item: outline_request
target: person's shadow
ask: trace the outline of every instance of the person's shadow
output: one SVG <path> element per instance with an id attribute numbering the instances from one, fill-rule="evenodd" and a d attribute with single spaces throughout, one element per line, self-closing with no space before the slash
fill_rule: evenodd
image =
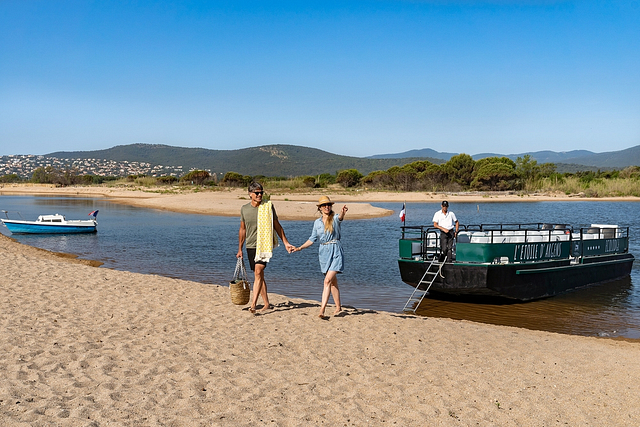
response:
<path id="1" fill-rule="evenodd" d="M 320 303 L 298 302 L 288 301 L 283 303 L 271 304 L 273 309 L 266 312 L 260 312 L 259 307 L 256 314 L 265 315 L 278 312 L 301 309 L 316 308 L 320 307 Z M 339 313 L 335 315 L 325 317 L 326 321 L 332 317 L 340 318 L 355 315 L 374 314 L 378 313 L 373 310 L 358 309 L 351 306 L 343 306 L 343 310 Z M 248 307 L 243 309 L 248 311 Z"/>

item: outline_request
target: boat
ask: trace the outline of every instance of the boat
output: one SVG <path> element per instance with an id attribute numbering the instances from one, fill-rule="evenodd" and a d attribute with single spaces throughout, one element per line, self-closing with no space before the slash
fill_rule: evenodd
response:
<path id="1" fill-rule="evenodd" d="M 399 268 L 402 281 L 416 288 L 404 309 L 414 311 L 422 300 L 429 293 L 463 296 L 478 300 L 497 299 L 516 301 L 528 301 L 550 297 L 572 290 L 625 277 L 630 275 L 634 257 L 629 251 L 629 228 L 616 225 L 598 224 L 576 229 L 566 224 L 533 223 L 529 224 L 486 224 L 461 226 L 455 240 L 453 260 L 444 260 L 440 250 L 439 231 L 432 226 L 403 226 L 399 247 Z"/>
<path id="2" fill-rule="evenodd" d="M 60 234 L 83 233 L 93 233 L 97 231 L 97 219 L 98 209 L 89 214 L 92 218 L 88 220 L 67 220 L 64 215 L 59 214 L 47 215 L 41 215 L 34 221 L 8 219 L 8 212 L 3 210 L 6 218 L 0 218 L 0 220 L 8 229 L 12 234 Z"/>

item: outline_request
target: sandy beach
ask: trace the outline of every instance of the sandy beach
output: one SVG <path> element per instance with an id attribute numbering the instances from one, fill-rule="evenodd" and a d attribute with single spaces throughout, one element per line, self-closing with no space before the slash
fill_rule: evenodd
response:
<path id="1" fill-rule="evenodd" d="M 272 295 L 274 310 L 257 316 L 231 303 L 227 287 L 98 268 L 22 245 L 5 236 L 0 236 L 2 275 L 0 279 L 0 355 L 0 424 L 8 426 L 61 426 L 364 425 L 639 425 L 640 343 L 563 335 L 452 320 L 425 318 L 347 308 L 343 316 L 324 321 L 316 317 L 319 303 Z"/>
<path id="2" fill-rule="evenodd" d="M 274 309 L 257 317 L 230 302 L 228 287 L 99 268 L 81 261 L 26 246 L 0 234 L 2 269 L 0 280 L 0 424 L 8 426 L 70 426 L 355 425 L 428 425 L 535 426 L 639 425 L 640 343 L 565 335 L 467 322 L 362 310 L 350 307 L 340 316 L 322 320 L 317 317 L 318 303 L 271 294 Z M 229 192 L 224 210 L 246 202 L 240 193 Z M 186 194 L 179 204 L 184 205 L 191 196 L 195 207 L 206 204 L 201 193 Z M 136 201 L 160 209 L 162 199 L 153 195 Z M 282 217 L 289 214 L 287 200 L 276 202 Z M 359 196 L 335 195 L 353 207 Z M 319 286 L 313 274 L 308 286 Z"/>

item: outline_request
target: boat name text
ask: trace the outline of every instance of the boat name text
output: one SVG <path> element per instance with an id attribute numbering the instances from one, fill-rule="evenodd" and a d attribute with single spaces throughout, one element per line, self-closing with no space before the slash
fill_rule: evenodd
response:
<path id="1" fill-rule="evenodd" d="M 606 240 L 605 243 L 605 253 L 614 252 L 619 252 L 620 250 L 620 244 L 619 240 L 615 239 L 616 240 Z"/>
<path id="2" fill-rule="evenodd" d="M 562 256 L 562 247 L 560 242 L 553 242 L 549 243 L 519 244 L 515 245 L 513 261 L 530 261 L 544 259 L 558 258 Z"/>

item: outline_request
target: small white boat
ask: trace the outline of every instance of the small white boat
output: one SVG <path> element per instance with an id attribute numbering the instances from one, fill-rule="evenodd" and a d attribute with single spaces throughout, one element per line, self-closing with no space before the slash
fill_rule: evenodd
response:
<path id="1" fill-rule="evenodd" d="M 97 219 L 98 209 L 88 214 L 93 218 L 88 220 L 67 220 L 62 214 L 46 215 L 40 215 L 36 221 L 15 220 L 9 219 L 6 211 L 2 211 L 7 218 L 0 220 L 13 234 L 59 234 L 82 233 L 91 233 L 97 231 Z"/>

